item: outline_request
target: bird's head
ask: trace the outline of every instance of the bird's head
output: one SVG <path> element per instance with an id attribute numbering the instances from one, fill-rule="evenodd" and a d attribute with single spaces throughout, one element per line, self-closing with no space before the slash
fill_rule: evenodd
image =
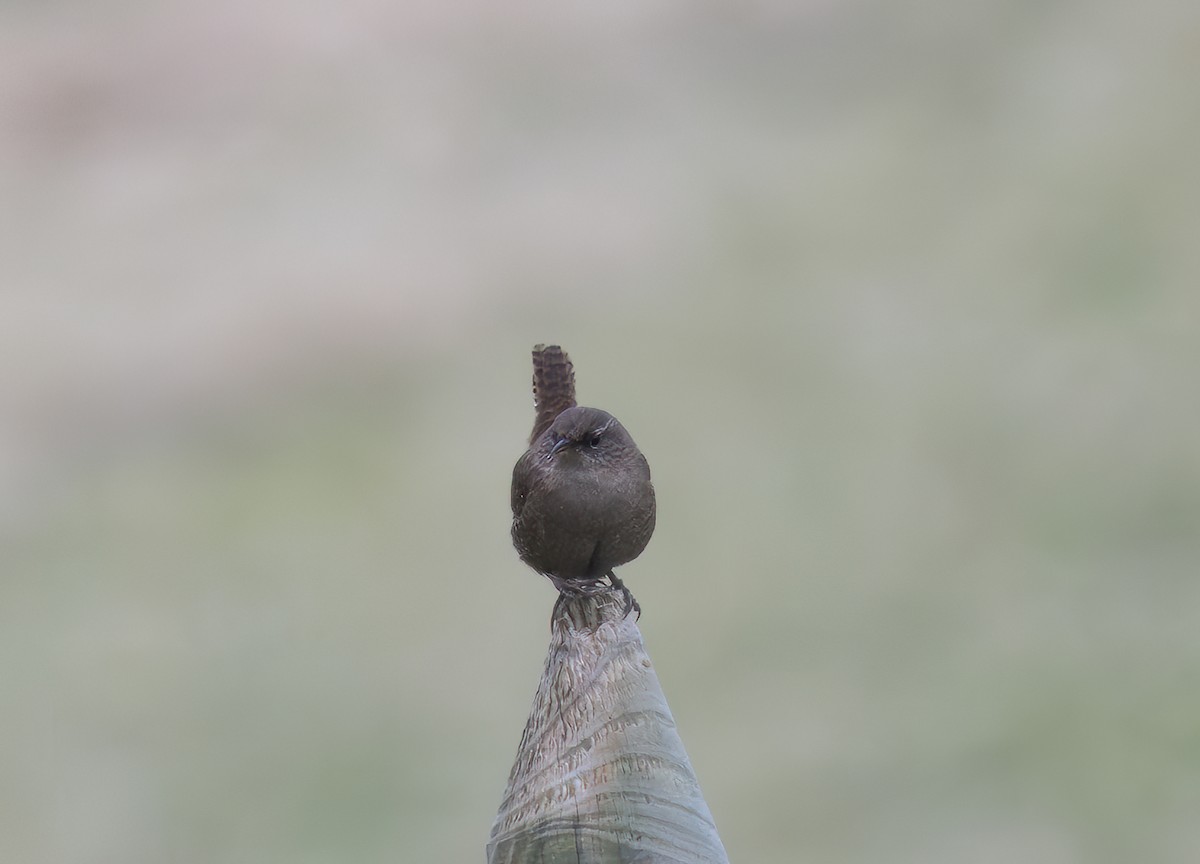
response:
<path id="1" fill-rule="evenodd" d="M 586 460 L 602 462 L 608 461 L 629 449 L 636 449 L 634 442 L 620 422 L 609 413 L 600 409 L 577 406 L 565 410 L 558 415 L 542 437 L 539 448 L 543 458 L 550 460 L 573 453 Z"/>

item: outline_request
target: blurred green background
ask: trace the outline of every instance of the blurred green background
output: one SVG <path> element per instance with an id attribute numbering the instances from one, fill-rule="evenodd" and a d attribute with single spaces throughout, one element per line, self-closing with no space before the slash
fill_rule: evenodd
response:
<path id="1" fill-rule="evenodd" d="M 581 400 L 616 412 L 648 455 L 659 494 L 659 528 L 646 554 L 622 571 L 643 606 L 642 631 L 733 862 L 1193 862 L 1200 859 L 1200 159 L 1200 5 L 1174 2 L 525 3 L 54 2 L 0 7 L 0 861 L 73 863 L 479 862 L 544 658 L 553 593 L 509 548 L 508 481 L 530 426 L 529 347 L 559 341 L 576 360 Z"/>

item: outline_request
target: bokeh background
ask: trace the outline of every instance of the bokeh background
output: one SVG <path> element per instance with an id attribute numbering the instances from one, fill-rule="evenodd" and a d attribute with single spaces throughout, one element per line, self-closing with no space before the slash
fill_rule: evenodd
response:
<path id="1" fill-rule="evenodd" d="M 49 0 L 0 6 L 0 861 L 73 863 L 479 862 L 541 667 L 553 593 L 509 548 L 508 478 L 531 422 L 528 348 L 560 341 L 576 359 L 581 400 L 616 412 L 650 457 L 661 505 L 655 541 L 624 573 L 646 611 L 640 624 L 726 846 L 734 862 L 1193 862 L 1200 859 L 1200 293 L 1200 5 L 1174 2 L 642 3 L 177 2 Z"/>

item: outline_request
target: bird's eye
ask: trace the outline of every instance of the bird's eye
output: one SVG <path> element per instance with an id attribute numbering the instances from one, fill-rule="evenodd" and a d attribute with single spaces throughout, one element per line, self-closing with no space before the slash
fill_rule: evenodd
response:
<path id="1" fill-rule="evenodd" d="M 587 441 L 588 446 L 594 448 L 599 446 L 601 439 L 601 433 L 597 431 L 589 434 Z"/>

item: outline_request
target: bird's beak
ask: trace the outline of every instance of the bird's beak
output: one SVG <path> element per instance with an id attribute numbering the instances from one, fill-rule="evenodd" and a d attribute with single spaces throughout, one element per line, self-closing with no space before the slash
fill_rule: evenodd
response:
<path id="1" fill-rule="evenodd" d="M 546 458 L 551 458 L 560 450 L 567 446 L 571 443 L 570 439 L 561 436 L 555 443 Z"/>

